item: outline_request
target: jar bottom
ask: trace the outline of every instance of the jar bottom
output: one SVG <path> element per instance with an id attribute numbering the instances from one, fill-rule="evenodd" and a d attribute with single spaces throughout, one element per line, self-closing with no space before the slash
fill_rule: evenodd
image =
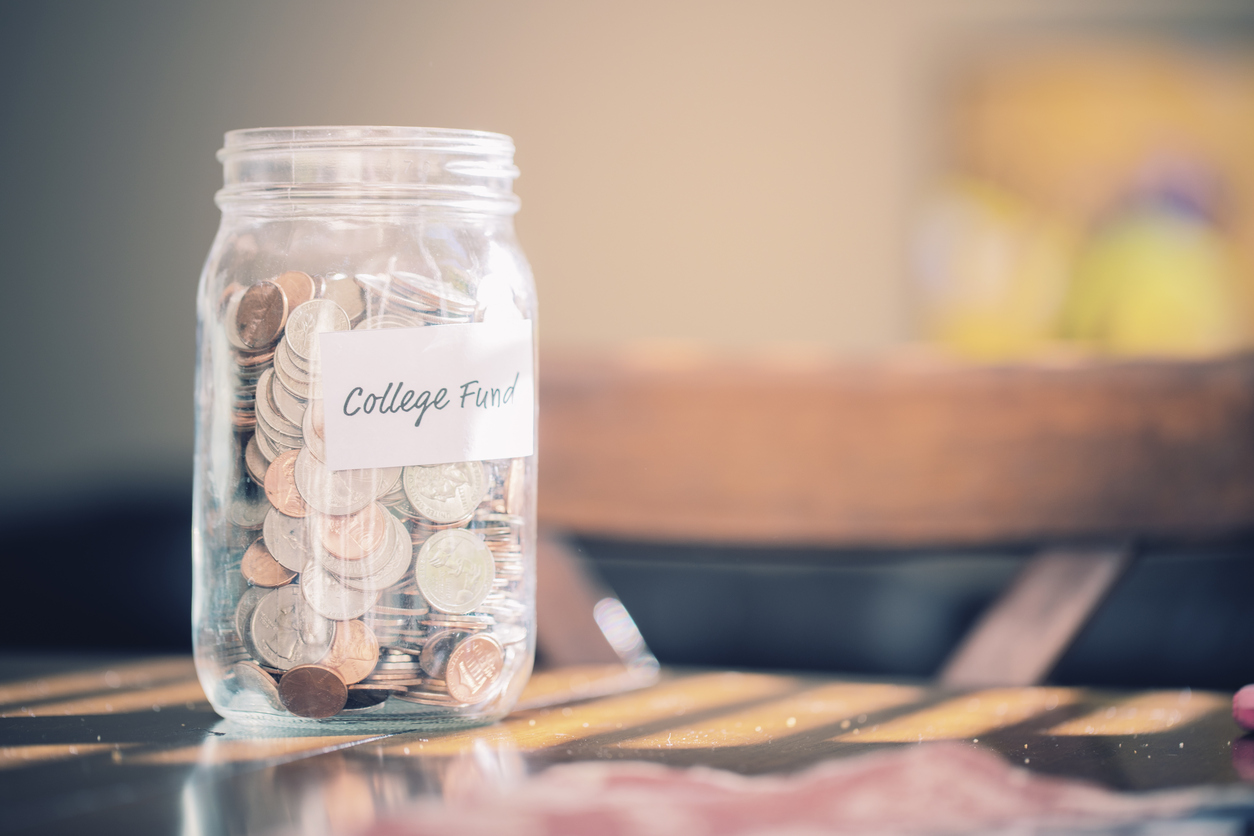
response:
<path id="1" fill-rule="evenodd" d="M 502 719 L 506 714 L 500 712 L 484 715 L 456 716 L 434 710 L 429 714 L 416 713 L 411 705 L 399 710 L 388 711 L 385 703 L 378 711 L 319 719 L 216 707 L 215 711 L 227 721 L 250 733 L 270 732 L 269 736 L 314 736 L 335 733 L 353 734 L 390 733 L 417 731 L 453 731 L 489 725 Z"/>

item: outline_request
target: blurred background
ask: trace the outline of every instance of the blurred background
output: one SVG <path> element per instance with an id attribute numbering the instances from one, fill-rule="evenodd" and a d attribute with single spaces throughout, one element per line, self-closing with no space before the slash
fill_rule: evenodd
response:
<path id="1" fill-rule="evenodd" d="M 271 125 L 386 124 L 474 128 L 509 133 L 518 145 L 519 234 L 538 278 L 541 354 L 646 345 L 653 351 L 796 352 L 839 358 L 875 357 L 914 346 L 976 364 L 1078 356 L 1200 358 L 1240 354 L 1254 341 L 1254 9 L 1240 2 L 888 0 L 874 4 L 823 2 L 357 2 L 7 3 L 0 7 L 4 263 L 0 379 L 5 394 L 0 449 L 0 546 L 7 567 L 0 643 L 9 648 L 187 648 L 195 281 L 219 220 L 211 198 L 222 177 L 214 155 L 226 129 Z M 928 676 L 1023 562 L 1023 550 L 820 554 L 814 550 L 717 547 L 590 538 L 580 548 L 628 607 L 661 661 Z M 1254 678 L 1254 552 L 1242 536 L 1206 545 L 1167 543 L 1149 549 L 1054 673 L 1057 681 L 1232 688 Z M 766 629 L 746 612 L 790 612 Z"/>

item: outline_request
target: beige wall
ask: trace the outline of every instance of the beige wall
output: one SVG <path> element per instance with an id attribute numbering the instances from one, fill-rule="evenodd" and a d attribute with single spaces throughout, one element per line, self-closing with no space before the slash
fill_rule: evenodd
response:
<path id="1" fill-rule="evenodd" d="M 878 2 L 324 2 L 273 0 L 263 3 L 8 4 L 0 28 L 20 35 L 4 60 L 3 212 L 5 325 L 0 331 L 0 386 L 34 399 L 32 408 L 6 410 L 0 445 L 0 497 L 56 495 L 79 486 L 129 479 L 183 478 L 190 472 L 193 287 L 217 220 L 211 197 L 220 177 L 213 153 L 228 128 L 272 124 L 410 124 L 491 129 L 514 135 L 522 168 L 520 234 L 539 277 L 543 346 L 659 339 L 738 344 L 813 342 L 846 352 L 889 347 L 910 332 L 903 272 L 903 238 L 919 160 L 927 155 L 924 102 L 934 87 L 937 56 L 982 27 L 1121 15 L 1157 22 L 1199 13 L 1199 3 L 885 0 Z"/>

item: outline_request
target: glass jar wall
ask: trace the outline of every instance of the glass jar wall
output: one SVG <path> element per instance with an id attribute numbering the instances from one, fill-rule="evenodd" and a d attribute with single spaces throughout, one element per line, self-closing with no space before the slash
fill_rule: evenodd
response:
<path id="1" fill-rule="evenodd" d="M 334 127 L 233 131 L 220 154 L 226 182 L 217 196 L 223 219 L 199 283 L 193 543 L 195 655 L 201 682 L 215 709 L 229 719 L 251 724 L 388 728 L 453 727 L 491 722 L 508 712 L 528 678 L 534 653 L 535 457 L 534 284 L 513 232 L 513 144 L 505 135 L 439 129 Z"/>

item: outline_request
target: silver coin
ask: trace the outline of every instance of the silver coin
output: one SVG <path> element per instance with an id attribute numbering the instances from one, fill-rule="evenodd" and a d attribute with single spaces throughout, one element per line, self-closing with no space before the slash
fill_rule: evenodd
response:
<path id="1" fill-rule="evenodd" d="M 264 419 L 269 426 L 283 436 L 298 440 L 302 437 L 300 425 L 292 422 L 280 414 L 272 397 L 273 375 L 273 369 L 267 369 L 258 382 L 258 395 L 256 403 L 256 407 L 259 418 Z"/>
<path id="2" fill-rule="evenodd" d="M 249 531 L 260 529 L 264 523 L 265 516 L 271 506 L 263 491 L 246 492 L 234 498 L 230 504 L 228 514 L 230 521 L 240 528 Z"/>
<path id="3" fill-rule="evenodd" d="M 334 638 L 335 625 L 310 605 L 303 593 L 305 579 L 303 575 L 301 585 L 289 585 L 273 590 L 258 604 L 251 618 L 251 636 L 261 662 L 281 670 L 288 670 L 299 665 L 313 664 L 325 656 Z"/>
<path id="4" fill-rule="evenodd" d="M 309 397 L 310 379 L 308 373 L 294 364 L 285 342 L 276 349 L 274 368 L 281 385 L 286 387 L 296 396 L 304 398 Z"/>
<path id="5" fill-rule="evenodd" d="M 246 469 L 250 477 L 259 487 L 264 487 L 264 482 L 266 466 L 270 460 L 265 457 L 259 447 L 256 433 L 249 438 L 245 448 L 244 457 Z"/>
<path id="6" fill-rule="evenodd" d="M 344 311 L 350 320 L 356 320 L 365 313 L 365 302 L 362 289 L 353 279 L 346 276 L 328 277 L 324 285 L 323 297 L 336 302 Z"/>
<path id="7" fill-rule="evenodd" d="M 424 323 L 415 316 L 410 316 L 391 313 L 387 314 L 380 314 L 368 317 L 360 321 L 352 330 L 378 330 L 394 328 L 404 328 L 423 327 Z"/>
<path id="8" fill-rule="evenodd" d="M 527 631 L 523 626 L 515 624 L 498 624 L 491 632 L 503 646 L 511 644 L 522 643 L 527 640 Z"/>
<path id="9" fill-rule="evenodd" d="M 228 342 L 232 347 L 241 351 L 250 351 L 249 347 L 244 344 L 239 336 L 237 323 L 238 309 L 246 288 L 241 287 L 231 298 L 226 305 L 223 316 L 225 334 Z"/>
<path id="10" fill-rule="evenodd" d="M 262 430 L 259 425 L 257 433 L 256 431 L 254 435 L 259 450 L 267 463 L 271 462 L 283 451 L 271 440 L 266 431 Z"/>
<path id="11" fill-rule="evenodd" d="M 423 596 L 432 607 L 442 612 L 453 614 L 464 614 L 474 611 L 492 591 L 495 567 L 491 553 L 476 535 L 463 529 L 449 529 L 434 533 L 422 546 L 416 559 L 415 577 Z"/>
<path id="12" fill-rule="evenodd" d="M 379 475 L 380 485 L 378 497 L 380 498 L 391 495 L 396 496 L 396 495 L 403 496 L 403 487 L 402 483 L 403 471 L 403 467 L 388 467 L 379 469 Z"/>
<path id="13" fill-rule="evenodd" d="M 384 566 L 366 576 L 358 578 L 344 578 L 344 584 L 352 588 L 374 591 L 385 590 L 407 575 L 413 563 L 413 546 L 402 523 L 389 515 L 388 519 L 392 521 L 393 531 L 390 535 L 391 542 L 387 561 Z"/>
<path id="14" fill-rule="evenodd" d="M 255 655 L 255 651 L 251 639 L 251 618 L 257 606 L 269 593 L 269 589 L 258 587 L 249 587 L 241 596 L 235 611 L 234 622 L 237 634 L 246 648 Z"/>
<path id="15" fill-rule="evenodd" d="M 349 589 L 337 581 L 327 572 L 316 564 L 310 563 L 301 577 L 300 588 L 303 592 L 304 599 L 315 612 L 333 621 L 344 621 L 358 618 L 366 613 L 372 607 L 379 597 L 377 592 L 363 592 Z"/>
<path id="16" fill-rule="evenodd" d="M 277 408 L 280 416 L 297 428 L 301 427 L 306 406 L 306 400 L 298 398 L 286 389 L 275 373 L 270 382 L 270 399 Z"/>
<path id="17" fill-rule="evenodd" d="M 258 695 L 263 698 L 267 706 L 275 711 L 286 712 L 276 684 L 273 678 L 254 662 L 248 661 L 240 661 L 231 666 L 231 672 L 235 689 L 242 693 L 249 693 Z"/>
<path id="18" fill-rule="evenodd" d="M 314 457 L 308 448 L 303 448 L 296 459 L 294 475 L 297 488 L 303 498 L 315 510 L 328 515 L 339 516 L 351 514 L 361 510 L 374 501 L 378 491 L 379 470 L 354 470 L 332 471 Z"/>
<path id="19" fill-rule="evenodd" d="M 325 463 L 325 441 L 322 436 L 318 434 L 313 421 L 316 408 L 313 401 L 310 401 L 303 418 L 302 427 L 302 437 L 311 455 L 320 463 Z"/>
<path id="20" fill-rule="evenodd" d="M 483 498 L 487 487 L 487 478 L 482 464 L 476 461 L 425 466 L 405 466 L 402 481 L 406 496 L 413 508 L 426 518 L 437 523 L 453 523 L 470 516 Z"/>
<path id="21" fill-rule="evenodd" d="M 317 534 L 316 528 L 321 519 L 312 515 L 301 518 L 287 516 L 272 508 L 266 517 L 263 528 L 264 541 L 272 556 L 283 566 L 291 571 L 299 573 L 303 571 L 310 558 L 312 545 Z"/>
<path id="22" fill-rule="evenodd" d="M 284 340 L 293 355 L 312 364 L 320 357 L 320 342 L 318 335 L 324 333 L 350 330 L 349 317 L 339 305 L 329 299 L 315 299 L 298 306 L 289 316 L 286 327 Z"/>

